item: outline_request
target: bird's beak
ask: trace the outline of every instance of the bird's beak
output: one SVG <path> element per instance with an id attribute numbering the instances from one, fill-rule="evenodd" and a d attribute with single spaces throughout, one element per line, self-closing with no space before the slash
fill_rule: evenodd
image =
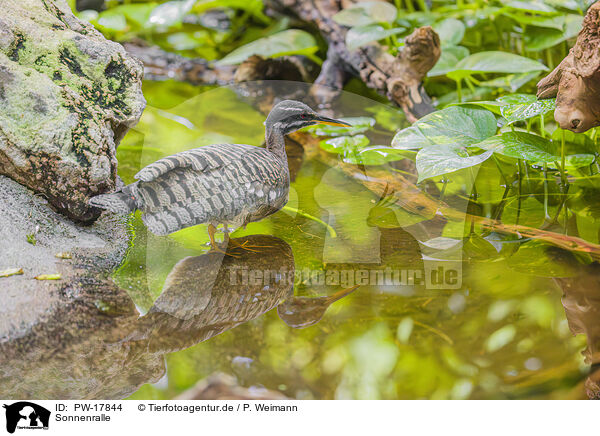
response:
<path id="1" fill-rule="evenodd" d="M 316 124 L 323 124 L 335 126 L 351 127 L 352 125 L 348 123 L 343 121 L 330 118 L 318 115 L 317 115 L 314 120 Z"/>

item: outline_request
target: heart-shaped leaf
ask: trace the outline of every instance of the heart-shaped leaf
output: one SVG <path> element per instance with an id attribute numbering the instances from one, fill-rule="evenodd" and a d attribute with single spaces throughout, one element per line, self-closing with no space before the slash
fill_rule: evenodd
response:
<path id="1" fill-rule="evenodd" d="M 289 29 L 264 38 L 259 39 L 238 48 L 230 53 L 219 61 L 217 62 L 222 65 L 231 65 L 240 63 L 253 55 L 259 55 L 265 57 L 274 57 L 295 54 L 303 55 L 312 54 L 316 52 L 318 48 L 316 41 L 312 35 L 305 31 L 294 29 Z"/>
<path id="2" fill-rule="evenodd" d="M 562 159 L 555 152 L 555 145 L 549 140 L 533 134 L 522 132 L 506 132 L 501 135 L 491 137 L 475 145 L 480 148 L 509 157 L 526 160 L 534 162 L 552 162 Z"/>
<path id="3" fill-rule="evenodd" d="M 495 116 L 485 108 L 452 106 L 425 116 L 416 122 L 410 127 L 399 131 L 392 140 L 392 147 L 399 149 L 416 149 L 438 144 L 453 144 L 457 146 L 466 146 L 477 143 L 495 134 L 497 128 Z"/>
<path id="4" fill-rule="evenodd" d="M 459 80 L 476 73 L 513 73 L 516 71 L 523 73 L 537 71 L 548 71 L 548 67 L 534 60 L 521 56 L 512 53 L 496 51 L 487 51 L 473 54 L 459 61 L 453 70 L 446 75 L 454 80 Z"/>
<path id="5" fill-rule="evenodd" d="M 359 26 L 363 26 L 375 23 L 391 23 L 395 21 L 397 14 L 397 10 L 395 6 L 389 3 L 381 1 L 368 1 L 366 2 L 360 2 L 342 10 L 333 16 L 333 20 L 342 25 L 350 27 Z"/>
<path id="6" fill-rule="evenodd" d="M 346 45 L 349 50 L 353 50 L 373 41 L 377 41 L 402 32 L 406 29 L 402 28 L 387 29 L 378 24 L 369 24 L 371 25 L 353 27 L 346 33 Z"/>
<path id="7" fill-rule="evenodd" d="M 447 145 L 426 147 L 419 151 L 416 158 L 416 165 L 418 173 L 418 181 L 450 173 L 458 170 L 475 166 L 485 161 L 492 155 L 492 151 L 487 151 L 478 155 L 469 156 L 466 150 L 460 147 L 452 146 L 454 145 Z"/>

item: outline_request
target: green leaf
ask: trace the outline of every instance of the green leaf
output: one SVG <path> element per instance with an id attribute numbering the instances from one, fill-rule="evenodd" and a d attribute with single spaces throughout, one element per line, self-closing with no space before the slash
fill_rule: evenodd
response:
<path id="1" fill-rule="evenodd" d="M 364 149 L 370 142 L 366 136 L 362 135 L 354 136 L 340 136 L 321 141 L 320 145 L 322 149 L 328 152 L 335 153 L 342 155 L 342 161 L 352 164 L 373 165 L 382 165 L 388 162 L 396 160 L 402 160 L 404 156 L 388 153 L 385 146 L 381 145 Z M 388 150 L 394 150 L 388 147 L 387 147 Z"/>
<path id="2" fill-rule="evenodd" d="M 530 72 L 532 73 L 516 74 L 510 74 L 505 76 L 499 77 L 486 81 L 480 82 L 480 86 L 485 87 L 501 88 L 508 89 L 514 92 L 530 81 L 538 76 L 540 72 Z"/>
<path id="3" fill-rule="evenodd" d="M 230 53 L 219 61 L 217 62 L 222 65 L 228 65 L 239 64 L 248 58 L 253 55 L 259 55 L 265 57 L 275 57 L 294 54 L 306 55 L 315 53 L 318 48 L 316 41 L 312 35 L 304 31 L 295 29 L 289 29 L 264 38 L 259 39 L 238 48 Z"/>
<path id="4" fill-rule="evenodd" d="M 201 14 L 209 10 L 219 8 L 230 8 L 242 10 L 252 14 L 255 17 L 265 23 L 269 23 L 269 19 L 263 12 L 264 5 L 262 0 L 198 0 L 192 10 L 193 13 L 197 14 Z"/>
<path id="5" fill-rule="evenodd" d="M 579 15 L 569 14 L 565 18 L 564 26 L 562 29 L 544 28 L 528 28 L 525 34 L 525 43 L 528 50 L 537 51 L 552 47 L 564 41 L 577 36 L 582 27 L 583 17 Z"/>
<path id="6" fill-rule="evenodd" d="M 131 25 L 136 30 L 142 29 L 146 24 L 152 12 L 158 4 L 153 2 L 149 3 L 128 4 L 120 5 L 100 13 L 98 17 L 98 23 L 101 26 L 107 26 L 110 24 L 114 25 L 117 21 L 121 21 L 116 16 L 124 17 L 127 23 Z"/>
<path id="7" fill-rule="evenodd" d="M 577 169 L 583 167 L 588 166 L 594 162 L 595 156 L 591 154 L 574 154 L 565 156 L 565 168 Z M 552 168 L 557 169 L 553 162 L 547 164 L 548 168 Z"/>
<path id="8" fill-rule="evenodd" d="M 329 152 L 335 153 L 342 154 L 350 150 L 354 150 L 365 147 L 370 143 L 369 139 L 363 135 L 358 135 L 354 136 L 341 136 L 321 141 L 320 144 L 321 148 Z"/>
<path id="9" fill-rule="evenodd" d="M 549 14 L 551 15 L 557 13 L 555 9 L 541 2 L 510 1 L 505 6 L 508 8 L 522 11 L 530 13 Z"/>
<path id="10" fill-rule="evenodd" d="M 378 24 L 369 24 L 371 25 L 353 27 L 346 33 L 346 45 L 349 50 L 353 50 L 373 41 L 377 41 L 402 32 L 406 29 L 402 28 L 386 29 L 382 26 Z"/>
<path id="11" fill-rule="evenodd" d="M 395 21 L 397 14 L 397 10 L 395 6 L 389 3 L 381 1 L 368 1 L 366 2 L 360 2 L 342 10 L 333 16 L 333 20 L 339 24 L 351 27 L 358 26 L 363 26 L 375 23 L 391 23 Z"/>
<path id="12" fill-rule="evenodd" d="M 178 0 L 174 0 L 158 5 L 151 13 L 147 22 L 146 27 L 154 27 L 167 28 L 177 24 L 181 24 L 182 21 L 185 15 L 189 13 L 196 2 L 196 0 L 186 0 L 182 1 Z"/>
<path id="13" fill-rule="evenodd" d="M 375 119 L 368 117 L 347 117 L 339 119 L 352 125 L 351 127 L 335 126 L 320 124 L 305 127 L 300 131 L 309 132 L 317 136 L 350 136 L 365 132 L 371 129 L 376 123 Z"/>
<path id="14" fill-rule="evenodd" d="M 476 106 L 483 108 L 496 114 L 501 115 L 500 111 L 504 104 L 500 102 L 496 101 L 487 101 L 484 100 L 480 101 L 470 101 L 458 103 L 453 103 L 449 106 L 461 106 L 465 107 Z"/>
<path id="15" fill-rule="evenodd" d="M 469 56 L 469 51 L 466 47 L 449 45 L 442 47 L 440 57 L 434 67 L 426 74 L 430 77 L 433 77 L 447 74 L 448 72 L 453 71 L 459 61 Z"/>
<path id="16" fill-rule="evenodd" d="M 385 146 L 374 146 L 374 148 L 370 148 L 359 150 L 352 150 L 352 152 L 345 154 L 342 160 L 347 163 L 359 165 L 382 165 L 388 162 L 401 160 L 405 157 L 400 155 L 386 152 Z"/>
<path id="17" fill-rule="evenodd" d="M 416 165 L 418 173 L 418 182 L 428 178 L 434 177 L 477 165 L 485 161 L 493 154 L 490 150 L 478 155 L 469 156 L 467 152 L 462 148 L 450 145 L 444 145 L 442 146 L 433 146 L 424 148 L 419 151 L 416 158 Z"/>
<path id="18" fill-rule="evenodd" d="M 416 149 L 432 145 L 447 144 L 453 144 L 457 146 L 467 146 L 481 141 L 495 134 L 497 129 L 495 116 L 489 111 L 481 108 L 452 106 L 425 116 L 416 122 L 410 127 L 399 131 L 392 140 L 392 147 L 399 149 Z"/>
<path id="19" fill-rule="evenodd" d="M 373 114 L 377 124 L 381 127 L 392 132 L 394 132 L 407 125 L 405 117 L 402 112 L 384 105 L 378 104 L 377 105 L 365 108 L 366 111 Z"/>
<path id="20" fill-rule="evenodd" d="M 546 66 L 534 60 L 521 56 L 512 53 L 496 51 L 487 51 L 473 54 L 459 61 L 453 70 L 447 73 L 447 76 L 454 80 L 459 80 L 476 73 L 513 73 L 516 71 L 523 73 L 537 71 L 545 71 L 549 69 Z"/>
<path id="21" fill-rule="evenodd" d="M 462 21 L 460 21 L 454 18 L 449 18 L 437 23 L 432 26 L 440 38 L 442 45 L 448 45 L 455 46 L 459 44 L 462 40 L 464 36 L 465 32 L 465 26 Z"/>
<path id="22" fill-rule="evenodd" d="M 553 162 L 561 159 L 555 153 L 555 146 L 551 141 L 533 134 L 522 132 L 506 132 L 501 135 L 491 137 L 479 143 L 474 145 L 480 148 L 509 157 L 526 160 L 534 162 Z"/>
<path id="23" fill-rule="evenodd" d="M 519 23 L 528 26 L 534 26 L 554 29 L 562 31 L 565 23 L 565 15 L 560 15 L 551 17 L 545 16 L 533 15 L 519 11 L 504 11 L 503 14 L 513 19 Z"/>
<path id="24" fill-rule="evenodd" d="M 510 94 L 497 98 L 496 101 L 505 104 L 529 104 L 537 101 L 536 95 L 531 94 Z"/>
<path id="25" fill-rule="evenodd" d="M 511 124 L 518 121 L 523 121 L 554 110 L 556 106 L 555 99 L 538 100 L 533 96 L 533 101 L 514 104 L 509 104 L 501 107 L 501 115 L 506 119 L 508 124 Z"/>
<path id="26" fill-rule="evenodd" d="M 588 136 L 582 133 L 575 133 L 568 130 L 556 129 L 551 136 L 552 140 L 558 144 L 561 144 L 563 132 L 565 136 L 565 148 L 568 153 L 589 153 L 594 154 L 597 150 L 595 142 Z"/>

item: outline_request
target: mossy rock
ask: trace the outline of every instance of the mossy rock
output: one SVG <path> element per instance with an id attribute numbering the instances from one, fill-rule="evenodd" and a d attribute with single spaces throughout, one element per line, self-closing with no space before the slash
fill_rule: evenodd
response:
<path id="1" fill-rule="evenodd" d="M 87 204 L 89 197 L 114 189 L 117 169 L 116 147 L 129 128 L 137 123 L 145 106 L 141 85 L 143 68 L 140 62 L 128 55 L 121 45 L 107 40 L 90 24 L 77 19 L 63 0 L 4 0 L 0 20 L 0 173 L 9 176 L 18 182 L 47 197 L 53 207 L 75 220 L 86 222 L 96 218 L 100 213 Z"/>

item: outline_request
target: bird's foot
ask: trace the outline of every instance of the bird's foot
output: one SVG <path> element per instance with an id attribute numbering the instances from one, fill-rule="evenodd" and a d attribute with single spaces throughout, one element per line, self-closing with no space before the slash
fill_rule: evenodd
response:
<path id="1" fill-rule="evenodd" d="M 218 243 L 213 244 L 215 245 L 211 244 L 211 248 L 209 251 L 209 253 L 213 252 L 220 253 L 224 255 L 229 256 L 233 258 L 237 258 L 241 257 L 232 253 L 225 247 L 225 251 Z"/>
<path id="2" fill-rule="evenodd" d="M 270 248 L 273 246 L 263 246 L 259 245 L 249 244 L 247 239 L 241 243 L 234 239 L 230 239 L 229 242 L 230 246 L 235 249 L 237 248 L 242 249 L 247 251 L 259 253 L 260 252 L 259 248 Z"/>

